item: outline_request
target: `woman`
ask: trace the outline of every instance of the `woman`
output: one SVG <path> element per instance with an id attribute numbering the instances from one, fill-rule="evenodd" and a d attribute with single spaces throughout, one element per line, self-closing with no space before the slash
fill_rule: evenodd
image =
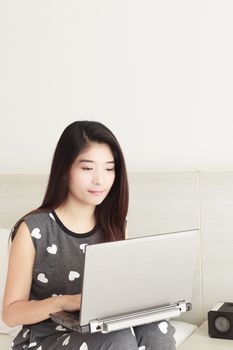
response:
<path id="1" fill-rule="evenodd" d="M 128 207 L 128 184 L 124 158 L 119 144 L 112 132 L 101 123 L 90 121 L 76 121 L 65 129 L 60 138 L 55 151 L 46 193 L 41 206 L 18 221 L 13 230 L 8 272 L 3 307 L 3 319 L 10 326 L 23 325 L 22 329 L 13 342 L 12 349 L 16 350 L 25 349 L 49 350 L 56 349 L 104 350 L 139 349 L 150 349 L 171 350 L 175 349 L 175 342 L 173 336 L 174 330 L 167 321 L 165 329 L 160 327 L 160 322 L 105 334 L 99 333 L 83 335 L 66 329 L 56 324 L 49 318 L 49 314 L 63 310 L 70 311 L 79 311 L 81 292 L 85 245 L 109 241 L 124 239 L 125 235 L 125 224 Z"/>

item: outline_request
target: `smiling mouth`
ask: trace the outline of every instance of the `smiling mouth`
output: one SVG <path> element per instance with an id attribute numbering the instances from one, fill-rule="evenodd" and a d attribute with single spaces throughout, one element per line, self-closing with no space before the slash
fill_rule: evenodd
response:
<path id="1" fill-rule="evenodd" d="M 89 190 L 88 192 L 94 195 L 101 195 L 105 193 L 105 190 Z"/>

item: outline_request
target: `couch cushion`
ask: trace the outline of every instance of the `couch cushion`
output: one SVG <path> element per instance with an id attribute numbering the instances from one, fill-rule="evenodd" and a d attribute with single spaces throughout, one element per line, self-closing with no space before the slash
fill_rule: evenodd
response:
<path id="1" fill-rule="evenodd" d="M 183 343 L 198 327 L 196 325 L 181 321 L 175 320 L 170 320 L 170 323 L 175 327 L 176 331 L 174 336 L 176 341 L 176 345 L 177 347 Z"/>

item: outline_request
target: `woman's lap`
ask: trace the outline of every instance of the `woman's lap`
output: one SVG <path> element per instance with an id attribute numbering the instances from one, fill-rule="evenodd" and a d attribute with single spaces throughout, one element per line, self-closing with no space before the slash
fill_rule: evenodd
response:
<path id="1" fill-rule="evenodd" d="M 81 334 L 74 332 L 55 335 L 47 338 L 41 343 L 40 347 L 34 348 L 37 350 L 57 350 L 61 349 L 66 350 L 136 350 L 140 349 L 143 350 L 176 350 L 174 335 L 175 329 L 166 320 L 153 323 L 144 325 L 113 332 L 104 334 L 100 333 L 88 334 Z"/>
<path id="2" fill-rule="evenodd" d="M 41 349 L 37 350 L 56 350 L 60 349 L 67 350 L 129 350 L 137 350 L 138 348 L 136 339 L 132 333 L 131 329 L 125 329 L 118 331 L 104 334 L 100 333 L 88 334 L 80 334 L 76 332 L 66 333 L 57 337 L 53 335 L 41 343 Z"/>
<path id="3" fill-rule="evenodd" d="M 174 337 L 175 329 L 169 322 L 164 320 L 165 321 L 160 321 L 135 327 L 134 326 L 134 331 L 137 341 L 138 347 L 142 350 L 176 350 L 176 345 Z"/>

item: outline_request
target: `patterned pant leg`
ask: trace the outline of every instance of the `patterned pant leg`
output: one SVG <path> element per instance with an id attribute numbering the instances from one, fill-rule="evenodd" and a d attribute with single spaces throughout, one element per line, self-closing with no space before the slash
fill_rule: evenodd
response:
<path id="1" fill-rule="evenodd" d="M 39 348 L 35 348 L 35 350 L 60 350 L 58 349 L 67 350 L 138 350 L 137 342 L 135 337 L 132 333 L 131 329 L 124 329 L 126 330 L 117 331 L 105 334 L 100 333 L 88 334 L 80 334 L 77 332 L 73 332 L 65 334 L 59 337 L 53 336 L 48 338 L 42 342 Z"/>
<path id="2" fill-rule="evenodd" d="M 175 329 L 169 322 L 164 320 L 165 321 L 160 321 L 135 327 L 134 326 L 134 331 L 138 344 L 140 350 L 175 350 L 176 346 L 174 337 Z"/>

